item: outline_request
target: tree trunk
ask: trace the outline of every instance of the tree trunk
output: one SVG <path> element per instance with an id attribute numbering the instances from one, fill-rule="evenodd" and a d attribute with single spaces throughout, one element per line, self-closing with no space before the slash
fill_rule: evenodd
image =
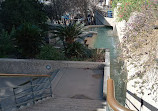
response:
<path id="1" fill-rule="evenodd" d="M 83 8 L 85 16 L 85 20 L 86 26 L 88 23 L 87 16 L 88 16 L 87 12 L 88 8 L 88 5 L 87 0 L 84 0 L 84 7 Z"/>
<path id="2" fill-rule="evenodd" d="M 68 37 L 65 39 L 66 43 L 70 43 L 70 44 L 74 43 L 74 39 Z"/>

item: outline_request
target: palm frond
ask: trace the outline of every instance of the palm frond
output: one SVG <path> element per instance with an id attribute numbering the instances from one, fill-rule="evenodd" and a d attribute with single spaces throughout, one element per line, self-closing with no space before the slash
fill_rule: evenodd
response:
<path id="1" fill-rule="evenodd" d="M 84 25 L 77 23 L 73 24 L 75 23 L 71 23 L 67 25 L 61 25 L 57 26 L 51 31 L 53 35 L 52 38 L 59 38 L 61 41 L 70 40 L 74 41 L 78 38 L 82 39 L 80 35 L 84 32 L 83 31 Z"/>

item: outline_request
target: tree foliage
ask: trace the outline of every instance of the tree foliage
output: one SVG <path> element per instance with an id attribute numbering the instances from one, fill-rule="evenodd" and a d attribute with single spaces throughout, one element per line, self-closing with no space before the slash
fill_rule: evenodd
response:
<path id="1" fill-rule="evenodd" d="M 30 24 L 31 23 L 25 23 L 23 24 L 16 29 L 18 30 L 16 30 L 14 35 L 17 47 L 18 48 L 20 53 L 21 53 L 22 57 L 27 58 L 34 58 L 36 54 L 38 54 L 43 43 L 43 38 L 42 31 L 38 26 Z"/>
<path id="2" fill-rule="evenodd" d="M 130 16 L 131 16 L 132 12 L 137 11 L 141 12 L 140 11 L 145 7 L 146 8 L 157 8 L 158 6 L 158 2 L 154 0 L 114 0 L 112 6 L 113 4 L 113 8 L 117 7 L 118 3 L 120 3 L 120 4 L 118 8 L 118 15 L 119 21 L 126 20 L 127 22 Z"/>
<path id="3" fill-rule="evenodd" d="M 78 41 L 77 43 L 77 40 L 82 39 L 81 35 L 83 32 L 83 28 L 84 28 L 82 24 L 76 23 L 71 23 L 68 25 L 60 25 L 55 28 L 52 33 L 53 33 L 54 37 L 53 35 L 53 38 L 59 38 L 60 41 L 62 41 L 64 48 L 65 56 L 69 57 L 70 59 L 71 57 L 74 58 L 76 57 L 77 58 L 81 57 L 80 58 L 84 57 L 82 58 L 87 57 L 85 56 L 90 54 L 86 53 L 88 51 L 86 47 L 82 44 L 81 45 Z"/>
<path id="4" fill-rule="evenodd" d="M 89 2 L 89 0 L 51 0 L 51 2 L 49 4 L 45 5 L 45 9 L 47 14 L 51 21 L 54 19 L 55 20 L 59 20 L 61 19 L 61 15 L 62 16 L 67 12 L 75 14 L 79 12 L 81 12 L 81 14 L 83 14 L 86 18 L 88 14 L 87 13 Z"/>
<path id="5" fill-rule="evenodd" d="M 43 8 L 43 4 L 41 3 L 37 0 L 4 0 L 6 1 L 2 2 L 0 12 L 0 23 L 2 23 L 4 29 L 8 30 L 9 31 L 11 30 L 14 25 L 15 28 L 19 26 L 23 23 L 28 22 L 36 25 L 40 25 L 39 26 L 45 23 L 47 19 L 46 15 Z"/>
<path id="6" fill-rule="evenodd" d="M 14 42 L 13 34 L 15 30 L 13 29 L 11 33 L 8 33 L 8 32 L 4 30 L 0 31 L 0 57 L 8 57 L 8 55 L 13 55 L 15 51 L 15 47 Z"/>
<path id="7" fill-rule="evenodd" d="M 82 37 L 80 36 L 83 32 L 83 28 L 84 28 L 82 24 L 76 23 L 71 23 L 67 25 L 62 25 L 56 26 L 52 32 L 54 34 L 53 38 L 58 38 L 64 43 L 62 44 L 71 43 L 75 42 L 76 38 L 77 39 Z"/>
<path id="8" fill-rule="evenodd" d="M 88 49 L 82 44 L 78 42 L 74 42 L 72 43 L 68 43 L 66 47 L 65 54 L 68 58 L 80 58 L 84 59 L 90 57 L 91 55 L 91 51 Z"/>
<path id="9" fill-rule="evenodd" d="M 71 0 L 51 0 L 50 3 L 44 5 L 44 9 L 45 9 L 47 15 L 51 21 L 54 20 L 60 20 L 61 19 L 61 15 L 62 17 L 65 13 L 66 12 L 70 12 L 73 7 L 72 8 L 72 4 Z"/>
<path id="10" fill-rule="evenodd" d="M 49 60 L 64 60 L 65 58 L 63 51 L 59 49 L 55 49 L 52 45 L 46 45 L 42 47 L 38 56 L 37 57 L 38 59 Z"/>

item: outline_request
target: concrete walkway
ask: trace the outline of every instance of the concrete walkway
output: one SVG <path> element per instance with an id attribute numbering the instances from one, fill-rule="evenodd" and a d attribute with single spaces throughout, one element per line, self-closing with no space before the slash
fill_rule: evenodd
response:
<path id="1" fill-rule="evenodd" d="M 106 103 L 102 98 L 102 92 L 103 70 L 83 69 L 68 68 L 64 68 L 60 70 L 57 75 L 52 82 L 52 87 L 54 98 L 51 98 L 35 105 L 21 110 L 24 111 L 100 111 L 100 108 L 104 108 L 105 105 L 106 107 Z M 104 111 L 106 111 L 105 108 Z"/>
<path id="2" fill-rule="evenodd" d="M 60 73 L 62 76 L 60 80 L 54 89 L 53 92 L 55 96 L 55 97 L 70 98 L 78 98 L 101 99 L 102 93 L 102 81 L 103 71 L 101 70 L 82 69 L 75 69 L 68 68 L 66 69 L 62 69 Z"/>

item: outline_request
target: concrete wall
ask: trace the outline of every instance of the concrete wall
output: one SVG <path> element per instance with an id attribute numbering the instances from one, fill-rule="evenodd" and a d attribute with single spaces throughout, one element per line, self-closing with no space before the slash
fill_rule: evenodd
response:
<path id="1" fill-rule="evenodd" d="M 101 27 L 105 27 L 105 25 L 89 25 L 84 27 L 86 28 L 84 29 L 92 28 Z"/>
<path id="2" fill-rule="evenodd" d="M 95 11 L 95 17 L 97 26 L 98 25 L 103 25 L 110 26 L 114 27 L 115 25 L 115 23 L 114 18 L 111 18 L 105 17 L 97 11 Z"/>
<path id="3" fill-rule="evenodd" d="M 96 11 L 95 14 L 96 24 L 99 25 L 109 26 L 113 27 L 113 35 L 116 36 L 117 36 L 118 32 L 116 31 L 120 29 L 118 27 L 116 29 L 116 24 L 117 22 L 116 23 L 115 18 L 111 18 L 105 17 L 103 15 Z M 119 26 L 118 24 L 117 27 L 118 25 Z"/>
<path id="4" fill-rule="evenodd" d="M 47 74 L 57 69 L 68 67 L 79 68 L 95 68 L 93 69 L 99 68 L 103 69 L 103 68 L 105 64 L 104 62 L 85 62 L 75 61 L 77 62 L 73 61 L 61 61 L 45 60 L 35 60 L 19 59 L 0 59 L 0 73 L 16 73 L 33 74 Z"/>
<path id="5" fill-rule="evenodd" d="M 106 64 L 104 68 L 104 74 L 103 87 L 103 96 L 106 100 L 107 94 L 107 81 L 110 77 L 110 51 L 108 48 L 105 53 L 105 59 L 106 57 L 105 61 L 105 65 Z"/>

